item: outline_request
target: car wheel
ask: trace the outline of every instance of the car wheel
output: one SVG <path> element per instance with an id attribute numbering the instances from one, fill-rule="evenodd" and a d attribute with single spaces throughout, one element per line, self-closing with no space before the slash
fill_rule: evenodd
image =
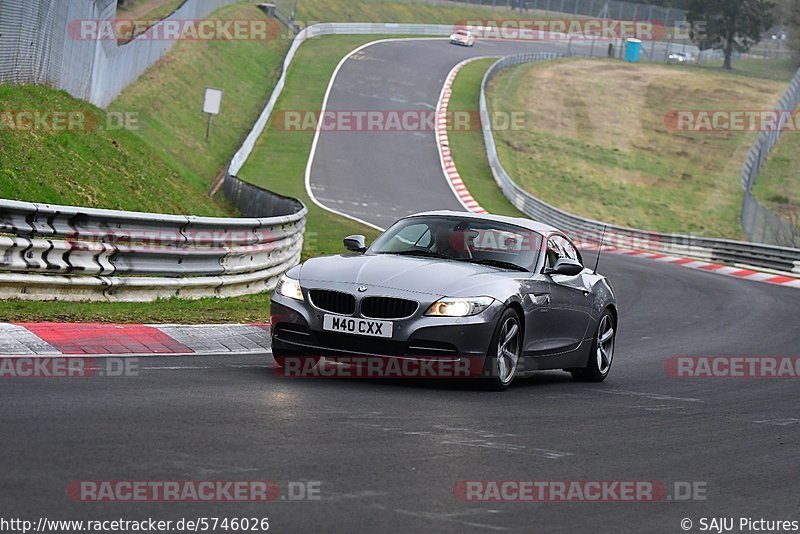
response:
<path id="1" fill-rule="evenodd" d="M 497 324 L 486 360 L 484 384 L 488 390 L 505 391 L 512 382 L 518 366 L 522 345 L 522 331 L 520 319 L 516 312 L 509 308 L 504 311 Z"/>
<path id="2" fill-rule="evenodd" d="M 587 365 L 584 369 L 572 370 L 571 373 L 576 380 L 591 382 L 603 382 L 607 377 L 612 366 L 615 346 L 616 330 L 616 326 L 613 314 L 608 310 L 601 316 L 592 346 Z"/>

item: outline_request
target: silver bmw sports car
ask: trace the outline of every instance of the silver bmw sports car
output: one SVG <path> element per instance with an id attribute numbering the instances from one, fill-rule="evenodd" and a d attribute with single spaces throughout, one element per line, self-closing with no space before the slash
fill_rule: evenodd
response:
<path id="1" fill-rule="evenodd" d="M 552 227 L 525 219 L 444 211 L 417 214 L 399 220 L 367 247 L 364 236 L 350 236 L 343 241 L 348 254 L 313 258 L 287 272 L 279 281 L 271 304 L 273 357 L 280 368 L 297 361 L 316 367 L 321 358 L 342 362 L 380 362 L 449 365 L 492 389 L 505 390 L 515 378 L 540 370 L 564 369 L 580 380 L 600 382 L 607 378 L 613 361 L 618 314 L 614 292 L 608 280 L 585 266 L 580 253 L 566 235 Z"/>

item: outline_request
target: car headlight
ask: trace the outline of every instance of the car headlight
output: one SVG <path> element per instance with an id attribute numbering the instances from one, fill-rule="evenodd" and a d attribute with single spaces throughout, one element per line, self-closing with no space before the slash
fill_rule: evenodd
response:
<path id="1" fill-rule="evenodd" d="M 304 301 L 304 299 L 299 281 L 288 277 L 284 274 L 277 283 L 275 292 L 281 295 L 295 300 Z"/>
<path id="2" fill-rule="evenodd" d="M 432 304 L 425 314 L 427 316 L 454 317 L 462 317 L 473 316 L 479 314 L 488 308 L 495 300 L 490 297 L 477 297 L 473 298 L 443 298 Z"/>

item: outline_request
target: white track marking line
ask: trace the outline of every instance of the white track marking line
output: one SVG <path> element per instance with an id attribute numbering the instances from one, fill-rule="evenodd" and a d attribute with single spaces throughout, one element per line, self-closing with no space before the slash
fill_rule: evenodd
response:
<path id="1" fill-rule="evenodd" d="M 661 394 L 644 392 L 622 391 L 617 391 L 594 388 L 589 390 L 607 394 L 629 396 L 634 396 L 648 398 L 654 400 L 666 400 L 682 402 L 693 402 L 702 403 L 702 400 L 694 398 L 689 398 L 675 397 Z"/>

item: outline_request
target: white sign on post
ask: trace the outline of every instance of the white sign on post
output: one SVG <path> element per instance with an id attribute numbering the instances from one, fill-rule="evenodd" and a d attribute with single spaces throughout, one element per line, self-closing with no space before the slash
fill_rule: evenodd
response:
<path id="1" fill-rule="evenodd" d="M 220 112 L 223 93 L 222 89 L 206 88 L 203 110 L 206 113 L 219 116 Z"/>
<path id="2" fill-rule="evenodd" d="M 223 91 L 222 89 L 206 88 L 203 109 L 204 112 L 208 114 L 208 119 L 206 135 L 206 142 L 209 142 L 212 120 L 212 116 L 220 114 Z"/>

